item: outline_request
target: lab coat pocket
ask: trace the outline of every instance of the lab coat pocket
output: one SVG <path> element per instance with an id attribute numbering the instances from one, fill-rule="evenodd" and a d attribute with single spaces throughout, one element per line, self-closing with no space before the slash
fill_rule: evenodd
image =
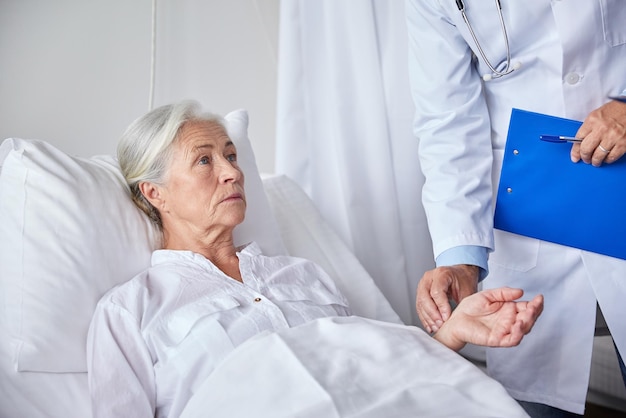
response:
<path id="1" fill-rule="evenodd" d="M 530 270 L 536 266 L 539 252 L 539 240 L 499 230 L 494 230 L 495 250 L 489 257 L 489 262 L 490 266 L 497 266 L 501 268 L 521 272 L 525 272 Z"/>
<path id="2" fill-rule="evenodd" d="M 626 2 L 623 0 L 601 0 L 600 2 L 602 14 L 604 37 L 605 41 L 611 46 L 618 46 L 626 43 Z"/>

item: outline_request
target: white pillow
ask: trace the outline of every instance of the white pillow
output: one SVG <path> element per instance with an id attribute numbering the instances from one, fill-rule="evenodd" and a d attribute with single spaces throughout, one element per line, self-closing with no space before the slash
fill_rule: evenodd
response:
<path id="1" fill-rule="evenodd" d="M 7 139 L 0 146 L 0 296 L 3 300 L 0 316 L 8 336 L 0 335 L 1 344 L 10 344 L 17 371 L 68 372 L 86 372 L 85 348 L 86 334 L 94 307 L 103 293 L 149 266 L 151 252 L 159 243 L 160 235 L 144 214 L 132 203 L 128 189 L 115 159 L 111 156 L 100 156 L 86 159 L 69 156 L 46 142 L 35 140 Z M 262 186 L 247 133 L 248 118 L 245 109 L 227 114 L 228 132 L 238 149 L 240 165 L 246 177 L 246 191 L 248 206 L 246 221 L 236 229 L 236 241 L 241 244 L 255 239 L 267 254 L 282 254 L 286 252 Z"/>
<path id="2" fill-rule="evenodd" d="M 257 166 L 252 146 L 248 136 L 248 114 L 246 110 L 241 109 L 231 112 L 225 116 L 227 123 L 227 132 L 237 149 L 238 164 L 245 175 L 245 189 L 247 206 L 245 221 L 235 229 L 234 235 L 235 245 L 240 245 L 253 241 L 257 242 L 265 255 L 286 255 L 287 251 L 283 242 L 278 225 L 269 204 Z"/>
<path id="3" fill-rule="evenodd" d="M 317 263 L 333 278 L 339 289 L 346 298 L 353 314 L 368 318 L 387 322 L 402 323 L 400 318 L 357 258 L 320 214 L 314 203 L 299 185 L 285 175 L 266 176 L 263 182 L 268 199 L 275 216 L 284 243 L 290 255 L 308 259 Z"/>

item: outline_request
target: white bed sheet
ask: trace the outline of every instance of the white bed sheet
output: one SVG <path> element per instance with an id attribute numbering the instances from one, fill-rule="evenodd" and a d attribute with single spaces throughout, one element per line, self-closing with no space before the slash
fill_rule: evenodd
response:
<path id="1" fill-rule="evenodd" d="M 320 319 L 294 328 L 259 335 L 240 346 L 228 356 L 195 393 L 181 417 L 185 418 L 216 417 L 240 418 L 247 417 L 354 418 L 407 417 L 414 416 L 437 417 L 527 417 L 526 413 L 507 393 L 503 387 L 461 356 L 449 350 L 418 328 L 355 317 L 335 317 Z"/>

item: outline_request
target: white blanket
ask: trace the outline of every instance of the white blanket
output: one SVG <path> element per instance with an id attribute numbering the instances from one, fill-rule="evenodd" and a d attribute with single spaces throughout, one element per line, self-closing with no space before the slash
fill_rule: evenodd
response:
<path id="1" fill-rule="evenodd" d="M 190 400 L 181 418 L 212 417 L 298 417 L 325 418 L 342 417 L 379 418 L 423 416 L 428 417 L 527 417 L 514 399 L 509 396 L 502 386 L 461 356 L 446 348 L 418 328 L 393 324 L 356 317 L 343 318 L 326 318 L 276 333 L 264 333 L 239 346 L 208 378 Z"/>

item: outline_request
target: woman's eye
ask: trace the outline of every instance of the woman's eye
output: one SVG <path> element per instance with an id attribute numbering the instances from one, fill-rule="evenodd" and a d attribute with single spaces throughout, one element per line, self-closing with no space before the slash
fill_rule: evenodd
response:
<path id="1" fill-rule="evenodd" d="M 208 157 L 203 157 L 199 160 L 199 164 L 204 165 L 209 164 L 210 161 Z"/>
<path id="2" fill-rule="evenodd" d="M 237 160 L 237 155 L 233 153 L 234 154 L 231 154 L 227 155 L 227 157 L 228 161 L 232 162 L 236 162 Z"/>

